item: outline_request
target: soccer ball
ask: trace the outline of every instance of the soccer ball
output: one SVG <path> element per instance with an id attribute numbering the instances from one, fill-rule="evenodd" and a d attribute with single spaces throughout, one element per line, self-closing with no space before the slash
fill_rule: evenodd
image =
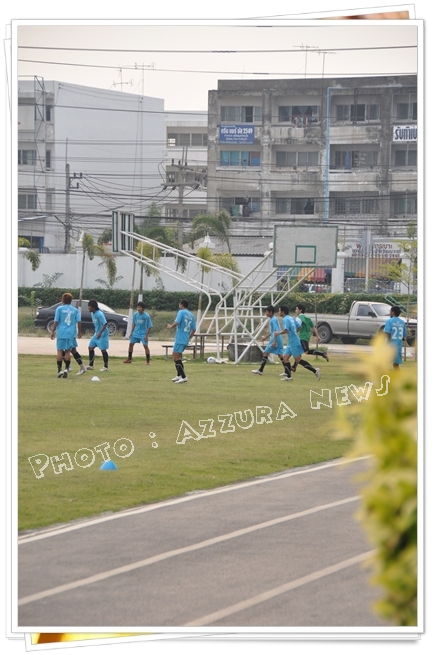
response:
<path id="1" fill-rule="evenodd" d="M 216 359 L 214 357 L 210 356 L 209 358 L 208 356 L 207 363 L 213 364 L 211 363 L 216 363 Z"/>

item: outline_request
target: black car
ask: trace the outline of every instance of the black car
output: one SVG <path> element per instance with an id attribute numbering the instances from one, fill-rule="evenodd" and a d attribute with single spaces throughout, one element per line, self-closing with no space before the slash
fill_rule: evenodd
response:
<path id="1" fill-rule="evenodd" d="M 128 316 L 116 312 L 109 307 L 98 301 L 98 307 L 104 314 L 107 321 L 110 336 L 115 335 L 118 331 L 125 335 L 128 325 Z M 34 326 L 37 328 L 46 328 L 51 334 L 56 310 L 62 303 L 60 302 L 48 308 L 39 307 L 36 312 L 36 316 L 34 320 Z M 94 332 L 94 326 L 91 318 L 91 314 L 88 308 L 88 300 L 82 300 L 81 310 L 82 326 L 83 332 Z M 75 299 L 71 301 L 73 306 L 78 308 L 79 300 Z"/>

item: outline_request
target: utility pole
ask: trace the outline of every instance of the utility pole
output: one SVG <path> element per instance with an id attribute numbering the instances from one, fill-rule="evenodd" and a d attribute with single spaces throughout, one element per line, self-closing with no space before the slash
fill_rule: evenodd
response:
<path id="1" fill-rule="evenodd" d="M 176 165 L 173 158 L 170 169 L 167 174 L 167 179 L 166 183 L 162 185 L 164 190 L 170 187 L 173 189 L 178 189 L 178 203 L 177 207 L 178 219 L 178 244 L 181 249 L 183 242 L 183 206 L 184 192 L 185 188 L 194 189 L 198 188 L 201 184 L 202 179 L 207 170 L 203 171 L 198 167 L 189 167 L 187 163 L 187 146 L 185 146 L 182 153 L 182 158 Z"/>
<path id="2" fill-rule="evenodd" d="M 67 162 L 65 169 L 66 175 L 66 186 L 65 209 L 65 238 L 64 251 L 65 253 L 69 252 L 70 248 L 70 237 L 71 225 L 70 202 L 70 166 Z"/>
<path id="3" fill-rule="evenodd" d="M 77 182 L 75 187 L 72 186 L 72 180 L 78 180 L 82 179 L 82 172 L 78 176 L 75 172 L 73 176 L 70 175 L 70 164 L 66 163 L 65 169 L 66 177 L 66 186 L 65 209 L 65 238 L 64 251 L 65 253 L 69 252 L 71 244 L 70 238 L 71 240 L 72 223 L 71 218 L 70 195 L 70 190 L 73 188 L 79 189 L 79 182 Z"/>

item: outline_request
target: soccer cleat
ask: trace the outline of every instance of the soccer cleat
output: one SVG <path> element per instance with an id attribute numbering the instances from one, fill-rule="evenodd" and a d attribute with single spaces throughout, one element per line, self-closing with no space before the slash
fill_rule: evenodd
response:
<path id="1" fill-rule="evenodd" d="M 94 366 L 92 365 L 88 365 L 86 368 L 86 370 L 94 370 Z"/>
<path id="2" fill-rule="evenodd" d="M 146 361 L 146 365 L 149 366 L 151 362 L 150 361 Z"/>
<path id="3" fill-rule="evenodd" d="M 320 379 L 320 370 L 321 369 L 317 368 L 314 374 L 315 374 L 316 377 L 319 381 Z"/>
<path id="4" fill-rule="evenodd" d="M 286 373 L 284 372 L 282 373 L 280 373 L 279 376 L 281 377 L 286 376 Z"/>
<path id="5" fill-rule="evenodd" d="M 180 378 L 180 376 L 177 376 L 175 377 L 170 381 L 177 382 Z"/>
<path id="6" fill-rule="evenodd" d="M 64 370 L 63 374 L 63 378 L 67 378 L 68 376 L 68 370 L 66 370 L 68 369 Z"/>
<path id="7" fill-rule="evenodd" d="M 78 376 L 82 375 L 86 372 L 86 368 L 85 367 L 81 367 L 79 371 L 76 375 Z"/>
<path id="8" fill-rule="evenodd" d="M 110 370 L 107 368 L 109 367 L 105 367 L 105 366 L 101 368 L 100 371 L 103 372 Z"/>
<path id="9" fill-rule="evenodd" d="M 291 381 L 292 379 L 293 378 L 289 377 L 285 376 L 287 377 L 281 378 L 281 381 Z"/>
<path id="10" fill-rule="evenodd" d="M 57 377 L 59 378 L 64 377 L 64 372 L 60 370 L 59 372 L 58 370 Z"/>
<path id="11" fill-rule="evenodd" d="M 73 372 L 73 369 L 71 365 L 69 365 L 69 366 L 66 370 L 69 372 Z"/>
<path id="12" fill-rule="evenodd" d="M 125 359 L 123 362 L 124 364 L 131 363 L 132 363 L 132 360 L 129 358 Z"/>
<path id="13" fill-rule="evenodd" d="M 327 352 L 324 352 L 323 355 L 326 361 L 329 362 L 329 358 Z"/>
<path id="14" fill-rule="evenodd" d="M 258 375 L 262 375 L 263 373 L 259 370 L 252 370 L 252 373 Z"/>
<path id="15" fill-rule="evenodd" d="M 179 377 L 179 379 L 174 382 L 177 383 L 184 383 L 188 381 L 188 379 L 186 376 L 185 378 Z"/>

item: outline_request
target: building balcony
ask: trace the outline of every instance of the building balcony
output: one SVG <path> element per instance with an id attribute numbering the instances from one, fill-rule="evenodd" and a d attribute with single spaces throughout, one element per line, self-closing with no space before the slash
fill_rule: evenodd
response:
<path id="1" fill-rule="evenodd" d="M 350 123 L 340 124 L 331 124 L 329 132 L 329 140 L 332 145 L 336 144 L 340 145 L 358 143 L 375 143 L 380 144 L 382 136 L 382 124 L 378 122 L 366 122 L 354 124 Z"/>
<path id="2" fill-rule="evenodd" d="M 320 125 L 316 123 L 313 123 L 304 127 L 297 127 L 290 125 L 271 125 L 271 141 L 273 145 L 298 144 L 302 139 L 306 139 L 308 144 L 316 138 L 316 143 L 319 143 L 321 139 L 321 130 Z"/>
<path id="3" fill-rule="evenodd" d="M 409 167 L 403 167 L 399 168 L 391 169 L 390 174 L 390 192 L 405 192 L 406 190 L 417 191 L 417 178 L 418 180 L 417 170 Z"/>
<path id="4" fill-rule="evenodd" d="M 330 170 L 329 175 L 329 191 L 348 192 L 346 193 L 352 192 L 356 185 L 360 185 L 363 192 L 378 191 L 380 178 L 378 170 L 372 170 L 363 168 L 361 169 L 341 170 Z"/>

